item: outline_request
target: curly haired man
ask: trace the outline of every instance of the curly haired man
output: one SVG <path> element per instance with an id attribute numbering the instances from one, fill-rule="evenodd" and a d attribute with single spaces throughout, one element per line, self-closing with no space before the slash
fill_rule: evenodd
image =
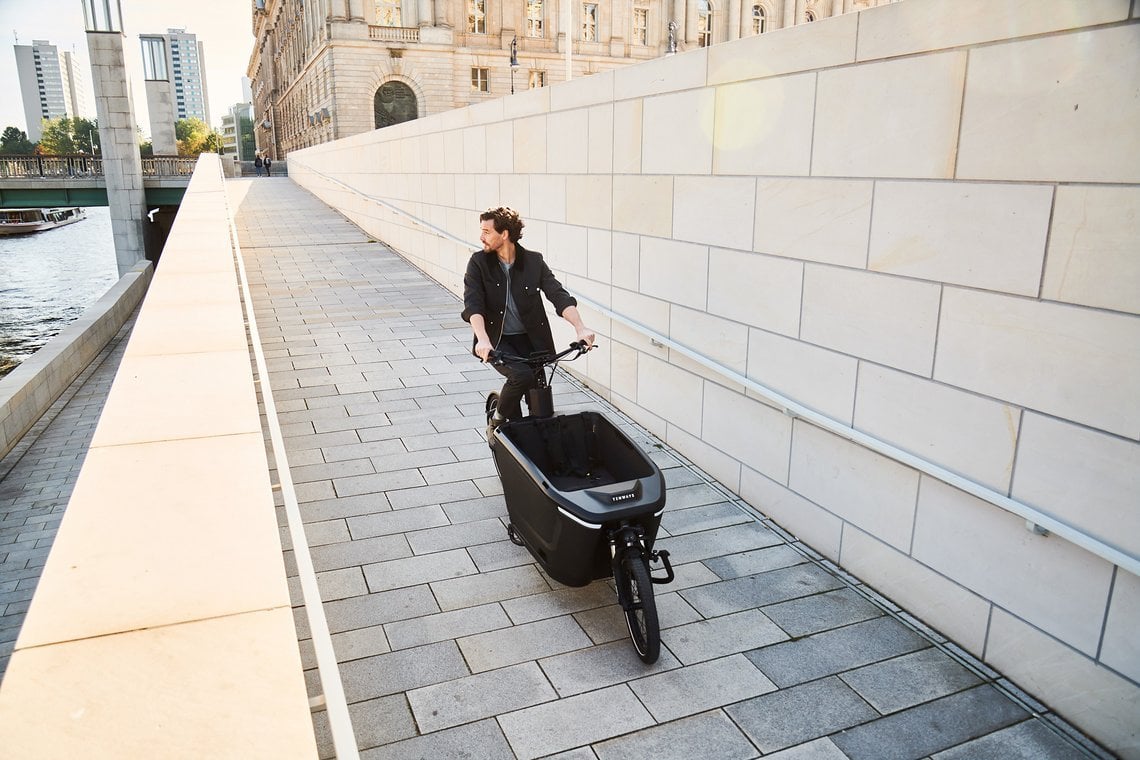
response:
<path id="1" fill-rule="evenodd" d="M 516 211 L 506 207 L 491 208 L 480 214 L 480 238 L 483 249 L 472 254 L 464 276 L 464 307 L 462 318 L 470 324 L 473 332 L 473 354 L 486 363 L 491 351 L 497 348 L 514 355 L 525 357 L 536 351 L 553 352 L 555 347 L 541 295 L 545 295 L 560 316 L 573 326 L 578 340 L 592 346 L 596 334 L 584 325 L 577 308 L 577 302 L 554 276 L 540 253 L 526 249 L 520 242 L 524 223 Z M 498 408 L 488 427 L 488 437 L 501 422 L 522 417 L 521 400 L 535 382 L 533 371 L 523 363 L 515 362 L 495 367 L 506 379 L 500 394 Z"/>

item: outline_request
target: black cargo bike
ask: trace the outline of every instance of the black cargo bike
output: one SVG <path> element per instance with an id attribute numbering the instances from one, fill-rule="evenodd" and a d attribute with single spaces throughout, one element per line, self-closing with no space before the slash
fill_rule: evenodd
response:
<path id="1" fill-rule="evenodd" d="M 575 342 L 559 354 L 539 353 L 524 358 L 492 350 L 490 363 L 523 362 L 534 370 L 537 386 L 527 394 L 528 417 L 501 424 L 488 440 L 503 487 L 509 517 L 508 534 L 512 542 L 525 547 L 551 578 L 567 586 L 583 586 L 597 579 L 614 577 L 618 597 L 637 655 L 646 663 L 656 662 L 660 649 L 660 630 L 652 585 L 672 582 L 674 575 L 667 551 L 653 549 L 666 497 L 665 481 L 657 465 L 628 437 L 599 412 L 585 411 L 572 414 L 555 414 L 550 383 L 560 361 L 573 361 L 591 349 Z M 497 408 L 498 393 L 490 393 L 485 404 L 488 423 Z M 665 576 L 654 578 L 649 565 L 661 563 Z"/>

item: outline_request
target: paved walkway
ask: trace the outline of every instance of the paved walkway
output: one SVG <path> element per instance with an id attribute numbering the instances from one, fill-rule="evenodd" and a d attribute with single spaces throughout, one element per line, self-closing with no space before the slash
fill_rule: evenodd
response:
<path id="1" fill-rule="evenodd" d="M 626 758 L 781 758 L 788 760 L 859 758 L 1108 758 L 1028 697 L 753 512 L 696 468 L 569 379 L 557 385 L 561 409 L 598 408 L 623 424 L 660 464 L 670 488 L 661 541 L 678 564 L 675 584 L 657 588 L 664 645 L 659 663 L 646 667 L 635 657 L 608 583 L 568 590 L 547 579 L 523 550 L 506 541 L 501 491 L 482 433 L 483 394 L 498 385 L 498 376 L 467 355 L 468 334 L 454 297 L 285 178 L 230 183 L 280 419 L 359 746 L 364 758 Z M 0 463 L 0 669 L 2 675 L 124 347 L 129 324 L 18 447 Z M 298 610 L 298 626 L 311 692 L 319 693 L 304 617 Z M 322 713 L 316 715 L 323 755 L 333 755 Z"/>
<path id="2" fill-rule="evenodd" d="M 6 670 L 18 634 L 78 475 L 134 322 L 133 316 L 92 363 L 0 463 L 0 680 Z"/>
<path id="3" fill-rule="evenodd" d="M 1065 758 L 1104 756 L 1070 742 L 1063 724 L 1006 682 L 745 507 L 726 490 L 574 382 L 560 382 L 556 402 L 563 411 L 593 407 L 621 421 L 662 467 L 669 489 L 661 541 L 678 566 L 674 584 L 657 588 L 664 647 L 656 665 L 643 666 L 629 643 L 613 591 L 605 581 L 570 590 L 544 577 L 525 551 L 505 540 L 505 502 L 483 435 L 483 398 L 500 380 L 468 355 L 469 336 L 457 298 L 289 181 L 231 182 L 239 230 L 278 410 L 359 745 L 365 758 L 532 758 L 558 754 L 564 758 L 906 758 Z"/>

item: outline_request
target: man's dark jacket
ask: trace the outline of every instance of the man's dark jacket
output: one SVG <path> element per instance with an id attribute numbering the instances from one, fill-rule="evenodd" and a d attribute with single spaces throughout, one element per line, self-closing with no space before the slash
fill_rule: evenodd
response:
<path id="1" fill-rule="evenodd" d="M 536 351 L 554 352 L 554 342 L 540 292 L 553 304 L 559 317 L 568 306 L 576 306 L 577 302 L 554 276 L 540 253 L 528 250 L 516 242 L 516 258 L 510 272 L 510 288 L 521 320 Z M 464 277 L 464 310 L 460 316 L 469 323 L 472 315 L 482 313 L 491 343 L 497 346 L 502 333 L 506 302 L 507 275 L 503 271 L 495 252 L 477 251 L 471 255 Z"/>

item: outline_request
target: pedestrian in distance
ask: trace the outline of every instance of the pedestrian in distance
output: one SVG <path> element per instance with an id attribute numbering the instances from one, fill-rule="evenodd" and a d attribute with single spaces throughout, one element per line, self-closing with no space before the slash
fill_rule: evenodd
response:
<path id="1" fill-rule="evenodd" d="M 492 351 L 500 349 L 514 356 L 527 357 L 536 352 L 555 353 L 555 344 L 541 296 L 545 295 L 560 316 L 575 328 L 577 340 L 592 348 L 596 334 L 584 324 L 577 308 L 577 302 L 555 277 L 539 252 L 528 250 L 520 242 L 524 223 L 516 211 L 506 207 L 496 207 L 480 214 L 480 238 L 483 248 L 470 256 L 464 278 L 464 307 L 461 317 L 470 324 L 473 334 L 473 354 L 486 363 Z M 487 428 L 488 438 L 502 422 L 522 418 L 521 400 L 535 384 L 534 370 L 522 362 L 507 362 L 494 368 L 506 378 L 499 397 L 498 406 Z"/>
<path id="2" fill-rule="evenodd" d="M 271 168 L 272 162 L 271 158 L 267 155 L 264 160 L 264 166 L 267 177 L 271 175 Z"/>
<path id="3" fill-rule="evenodd" d="M 263 159 L 260 152 L 255 155 L 254 164 L 255 171 L 257 176 L 262 176 L 262 169 L 264 165 Z"/>

